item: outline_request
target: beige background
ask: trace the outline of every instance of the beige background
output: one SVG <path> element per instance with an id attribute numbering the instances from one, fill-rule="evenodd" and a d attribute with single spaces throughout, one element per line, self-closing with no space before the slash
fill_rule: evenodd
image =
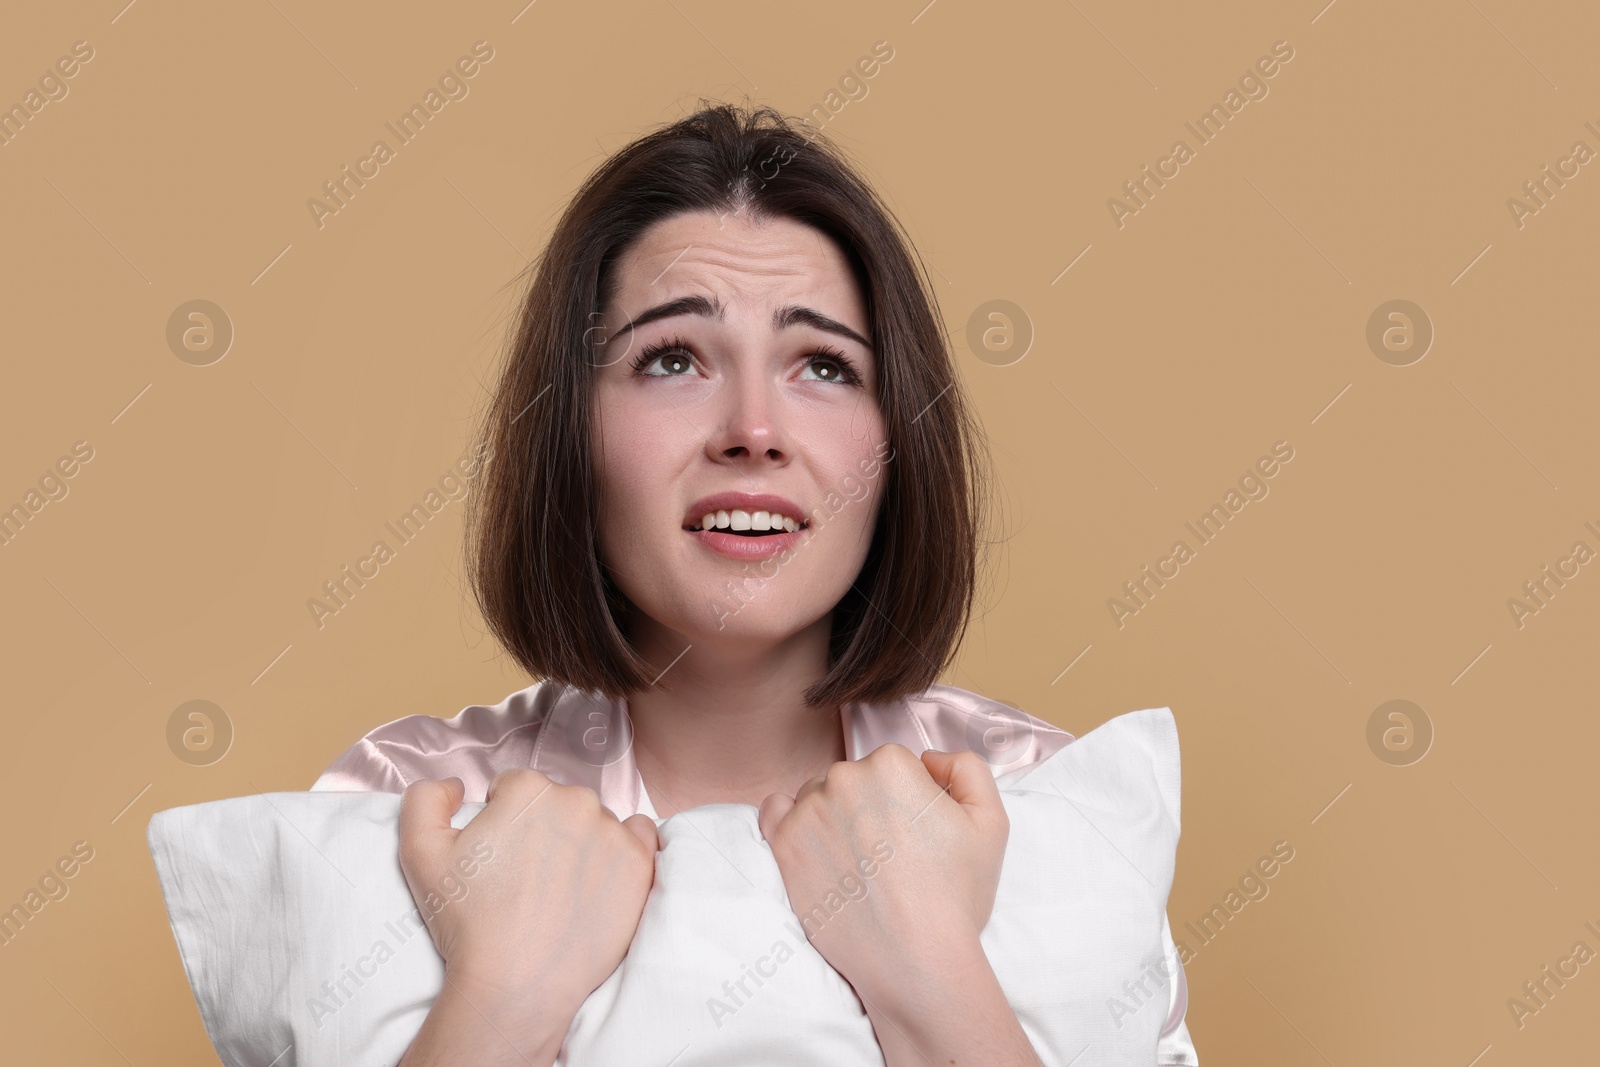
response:
<path id="1" fill-rule="evenodd" d="M 0 153 L 5 210 L 0 505 L 18 503 L 78 440 L 95 455 L 0 553 L 6 762 L 0 904 L 15 904 L 79 840 L 95 857 L 0 955 L 0 1027 L 11 1062 L 89 1064 L 214 1063 L 172 939 L 143 835 L 154 811 L 248 792 L 301 789 L 367 728 L 414 711 L 444 715 L 522 687 L 459 594 L 460 507 L 443 514 L 319 631 L 305 602 L 434 484 L 466 446 L 523 269 L 577 184 L 609 151 L 706 97 L 817 111 L 877 40 L 895 55 L 823 128 L 861 162 L 911 232 L 929 266 L 1000 468 L 1010 543 L 949 682 L 1009 701 L 1080 734 L 1122 711 L 1170 705 L 1183 741 L 1186 819 L 1170 913 L 1178 938 L 1280 840 L 1296 857 L 1189 963 L 1190 1027 L 1205 1064 L 1537 1064 L 1592 1058 L 1600 964 L 1589 964 L 1519 1029 L 1506 1001 L 1600 926 L 1592 703 L 1600 566 L 1587 565 L 1519 629 L 1506 602 L 1581 540 L 1600 550 L 1592 319 L 1600 177 L 1592 163 L 1519 228 L 1506 202 L 1600 126 L 1594 11 L 1575 3 L 1523 7 L 1504 0 L 1203 5 L 744 4 L 681 0 L 621 7 L 554 2 L 348 8 L 288 0 L 225 5 L 109 2 L 12 8 L 0 37 L 0 103 L 18 102 L 77 40 L 95 55 Z M 480 39 L 495 58 L 320 231 L 305 204 Z M 1118 628 L 1106 604 L 1281 439 L 1296 457 L 1135 616 Z M 1280 40 L 1295 56 L 1137 215 L 1115 225 L 1106 201 L 1156 159 Z M 237 331 L 224 359 L 202 368 L 176 359 L 164 336 L 173 310 L 196 298 L 218 303 Z M 197 698 L 223 707 L 237 736 L 219 763 L 187 766 L 165 740 L 173 709 Z M 1424 359 L 1394 367 L 1367 347 L 1367 319 L 1394 298 L 1420 304 L 1437 333 Z M 1367 719 L 1389 699 L 1415 701 L 1436 733 L 1423 760 L 1396 767 L 1368 747 Z M 967 321 L 995 299 L 1017 304 L 1034 336 L 1025 358 L 967 349 Z"/>

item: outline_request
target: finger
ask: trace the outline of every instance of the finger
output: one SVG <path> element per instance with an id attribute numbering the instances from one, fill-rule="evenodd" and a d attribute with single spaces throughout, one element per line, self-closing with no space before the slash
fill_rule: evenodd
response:
<path id="1" fill-rule="evenodd" d="M 772 793 L 764 799 L 758 810 L 758 825 L 764 838 L 770 841 L 774 831 L 795 805 L 795 798 L 782 793 Z"/>
<path id="2" fill-rule="evenodd" d="M 496 773 L 491 780 L 486 788 L 485 795 L 485 803 L 492 802 L 500 790 L 505 787 L 508 781 L 520 781 L 530 779 L 537 773 L 527 768 L 507 768 Z"/>
<path id="3" fill-rule="evenodd" d="M 426 855 L 432 855 L 453 840 L 461 832 L 450 825 L 451 819 L 461 805 L 464 795 L 464 782 L 458 776 L 444 779 L 424 779 L 412 782 L 402 794 L 399 827 L 402 845 L 409 843 Z"/>
<path id="4" fill-rule="evenodd" d="M 794 794 L 793 800 L 797 804 L 803 801 L 807 796 L 824 788 L 827 777 L 826 773 L 808 779 Z"/>
<path id="5" fill-rule="evenodd" d="M 622 821 L 622 825 L 632 832 L 654 852 L 659 850 L 659 836 L 657 826 L 654 820 L 646 814 L 641 812 L 633 815 Z"/>
<path id="6" fill-rule="evenodd" d="M 970 810 L 987 811 L 999 802 L 998 788 L 987 763 L 982 757 L 970 752 L 947 752 L 929 749 L 923 752 L 921 758 L 931 777 L 943 789 L 947 788 L 952 798 Z"/>

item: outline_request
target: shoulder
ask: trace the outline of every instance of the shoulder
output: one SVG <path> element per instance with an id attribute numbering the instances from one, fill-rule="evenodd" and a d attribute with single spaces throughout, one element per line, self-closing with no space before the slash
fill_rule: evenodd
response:
<path id="1" fill-rule="evenodd" d="M 918 752 L 929 748 L 944 751 L 973 750 L 984 756 L 997 774 L 1043 760 L 1074 740 L 1073 735 L 1051 723 L 1004 702 L 952 685 L 936 684 L 879 709 L 880 729 L 884 736 L 877 742 L 897 741 Z"/>
<path id="2" fill-rule="evenodd" d="M 470 705 L 448 718 L 422 714 L 407 715 L 372 729 L 334 761 L 310 788 L 314 791 L 403 791 L 410 782 L 422 778 L 461 777 L 467 786 L 467 798 L 481 797 L 488 782 L 501 768 L 530 765 L 540 728 L 567 687 L 543 680 L 511 694 L 495 705 Z"/>

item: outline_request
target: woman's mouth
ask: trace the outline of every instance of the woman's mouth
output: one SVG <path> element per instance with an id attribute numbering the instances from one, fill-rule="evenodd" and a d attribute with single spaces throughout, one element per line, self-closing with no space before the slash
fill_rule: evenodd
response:
<path id="1" fill-rule="evenodd" d="M 764 511 L 720 510 L 703 516 L 699 523 L 684 529 L 709 549 L 729 558 L 748 561 L 768 558 L 792 547 L 809 534 L 808 526 L 791 517 Z"/>

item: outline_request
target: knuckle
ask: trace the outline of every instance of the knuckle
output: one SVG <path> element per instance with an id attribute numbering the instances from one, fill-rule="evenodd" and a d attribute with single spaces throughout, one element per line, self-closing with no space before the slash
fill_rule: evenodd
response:
<path id="1" fill-rule="evenodd" d="M 986 769 L 989 765 L 987 760 L 977 752 L 970 750 L 962 750 L 956 753 L 954 762 L 960 768 L 968 770 Z"/>
<path id="2" fill-rule="evenodd" d="M 875 758 L 880 765 L 902 771 L 914 765 L 921 766 L 922 762 L 919 756 L 915 754 L 906 746 L 897 742 L 890 742 L 880 746 L 868 758 Z"/>
<path id="3" fill-rule="evenodd" d="M 494 775 L 492 782 L 501 787 L 512 786 L 528 781 L 530 775 L 539 773 L 529 768 L 514 767 L 502 769 Z"/>
<path id="4" fill-rule="evenodd" d="M 503 795 L 521 797 L 525 794 L 531 795 L 537 792 L 547 780 L 542 773 L 531 768 L 518 767 L 504 769 L 496 773 L 490 783 L 486 795 L 497 798 Z"/>
<path id="5" fill-rule="evenodd" d="M 861 761 L 853 761 L 847 760 L 830 764 L 814 779 L 824 784 L 849 781 L 871 770 Z"/>
<path id="6" fill-rule="evenodd" d="M 420 805 L 425 805 L 431 801 L 434 794 L 444 787 L 441 781 L 430 779 L 417 779 L 407 784 L 401 795 L 401 815 L 403 823 L 408 820 L 408 812 L 413 816 Z"/>
<path id="7" fill-rule="evenodd" d="M 584 785 L 553 783 L 548 787 L 548 793 L 539 803 L 550 803 L 557 809 L 565 813 L 568 818 L 584 818 L 593 817 L 598 809 L 604 810 L 597 791 Z"/>
<path id="8" fill-rule="evenodd" d="M 403 868 L 410 871 L 420 870 L 426 862 L 426 853 L 418 836 L 413 832 L 407 832 L 403 829 L 398 850 L 398 857 Z"/>

